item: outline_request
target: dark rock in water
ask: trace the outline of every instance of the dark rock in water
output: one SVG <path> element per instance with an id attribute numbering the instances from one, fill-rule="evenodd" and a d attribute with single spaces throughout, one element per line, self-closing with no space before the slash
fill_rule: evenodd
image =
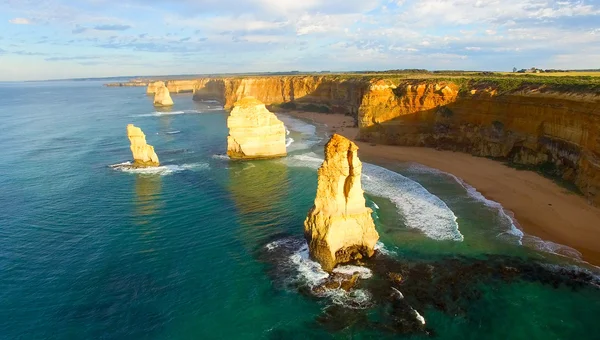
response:
<path id="1" fill-rule="evenodd" d="M 367 315 L 361 310 L 345 308 L 345 307 L 338 305 L 333 305 L 326 308 L 321 315 L 316 318 L 316 322 L 330 332 L 339 332 L 351 327 L 353 328 L 364 329 L 369 327 L 369 321 Z"/>
<path id="2" fill-rule="evenodd" d="M 334 304 L 326 308 L 323 313 L 316 318 L 314 327 L 320 327 L 332 332 L 351 333 L 361 330 L 375 330 L 391 334 L 436 336 L 426 321 L 426 312 L 433 309 L 444 313 L 451 317 L 466 320 L 470 318 L 474 301 L 481 300 L 484 293 L 484 287 L 509 284 L 521 281 L 534 282 L 552 287 L 567 287 L 575 291 L 583 289 L 600 289 L 600 279 L 585 270 L 555 266 L 515 257 L 495 255 L 479 258 L 456 257 L 430 261 L 406 260 L 393 258 L 377 252 L 373 258 L 361 260 L 372 273 L 372 278 L 362 280 L 357 272 L 352 275 L 332 272 L 328 278 L 313 288 L 306 282 L 298 282 L 290 288 L 305 294 L 310 298 L 322 300 L 326 297 Z M 298 277 L 298 268 L 290 265 L 287 259 L 303 245 L 302 241 L 289 242 L 290 248 L 283 247 L 266 251 L 261 258 L 272 265 L 266 267 L 276 283 L 284 278 Z M 341 289 L 347 291 L 343 305 L 338 301 L 332 301 L 329 292 Z M 368 292 L 369 303 L 358 303 L 351 299 L 353 293 L 361 293 Z"/>
<path id="3" fill-rule="evenodd" d="M 351 278 L 347 280 L 343 280 L 340 285 L 340 288 L 344 290 L 345 291 L 350 291 L 356 284 L 358 280 L 359 276 L 359 274 L 358 273 L 354 273 L 351 277 Z"/>
<path id="4" fill-rule="evenodd" d="M 354 273 L 353 275 L 344 274 L 340 273 L 332 272 L 327 279 L 317 286 L 312 288 L 312 292 L 317 295 L 322 295 L 326 294 L 330 290 L 341 289 L 347 292 L 351 290 L 358 282 L 359 277 L 360 277 L 358 273 Z"/>
<path id="5" fill-rule="evenodd" d="M 388 272 L 388 276 L 393 283 L 397 284 L 401 284 L 403 279 L 401 274 L 397 273 L 390 272 L 389 274 Z"/>

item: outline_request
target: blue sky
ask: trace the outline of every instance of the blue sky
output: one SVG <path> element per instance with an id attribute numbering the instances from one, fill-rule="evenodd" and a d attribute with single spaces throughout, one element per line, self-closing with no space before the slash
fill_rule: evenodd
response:
<path id="1" fill-rule="evenodd" d="M 545 68 L 600 68 L 600 0 L 263 0 L 234 1 L 228 0 L 0 0 L 0 81 L 131 75 L 148 75 L 263 71 L 375 70 L 407 68 L 486 70 L 509 70 L 534 66 Z"/>

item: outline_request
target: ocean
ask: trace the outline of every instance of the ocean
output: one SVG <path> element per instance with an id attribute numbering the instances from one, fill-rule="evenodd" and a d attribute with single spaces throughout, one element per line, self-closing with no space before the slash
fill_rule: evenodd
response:
<path id="1" fill-rule="evenodd" d="M 598 269 L 580 261 L 578 251 L 521 233 L 507 211 L 452 175 L 412 163 L 385 163 L 363 157 L 363 185 L 380 237 L 376 255 L 361 266 L 340 266 L 338 272 L 359 272 L 361 279 L 354 291 L 331 290 L 315 294 L 314 289 L 328 274 L 308 258 L 302 223 L 314 199 L 318 169 L 328 135 L 325 128 L 281 114 L 288 131 L 288 158 L 233 163 L 226 156 L 227 114 L 217 102 L 193 102 L 191 94 L 174 94 L 175 107 L 158 111 L 142 87 L 107 88 L 98 81 L 62 81 L 56 82 L 0 83 L 0 191 L 0 339 L 365 339 L 369 338 L 506 339 L 600 339 L 600 278 Z M 161 160 L 160 168 L 125 170 L 110 167 L 132 160 L 125 128 L 131 122 L 142 129 Z M 389 273 L 400 273 L 402 284 L 392 284 Z"/>

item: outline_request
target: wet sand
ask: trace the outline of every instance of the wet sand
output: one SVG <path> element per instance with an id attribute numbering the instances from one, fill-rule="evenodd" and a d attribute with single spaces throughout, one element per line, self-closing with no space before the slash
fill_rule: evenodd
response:
<path id="1" fill-rule="evenodd" d="M 357 142 L 360 148 L 359 154 L 364 158 L 379 159 L 383 162 L 399 161 L 419 163 L 454 175 L 475 188 L 487 198 L 497 202 L 513 213 L 519 227 L 527 234 L 531 235 L 576 249 L 581 253 L 584 260 L 596 266 L 600 266 L 600 209 L 590 206 L 584 197 L 575 194 L 534 172 L 516 170 L 496 161 L 459 152 L 434 150 L 430 148 L 375 145 L 369 143 Z M 359 130 L 353 127 L 353 118 L 339 114 L 325 114 L 293 111 L 285 113 L 307 120 L 326 125 L 331 132 L 335 132 L 355 140 Z"/>

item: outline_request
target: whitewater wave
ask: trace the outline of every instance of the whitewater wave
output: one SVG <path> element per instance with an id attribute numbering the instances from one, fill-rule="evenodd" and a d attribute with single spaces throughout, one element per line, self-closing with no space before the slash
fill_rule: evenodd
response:
<path id="1" fill-rule="evenodd" d="M 388 249 L 381 241 L 378 241 L 374 247 L 374 251 L 375 250 L 382 254 L 390 257 L 396 255 L 396 252 Z"/>
<path id="2" fill-rule="evenodd" d="M 110 165 L 111 168 L 115 170 L 130 173 L 146 175 L 159 175 L 161 176 L 170 175 L 178 172 L 187 171 L 204 170 L 209 168 L 209 163 L 196 163 L 177 165 L 162 165 L 157 167 L 135 168 L 131 167 L 132 163 L 130 162 L 117 163 L 119 164 Z"/>
<path id="3" fill-rule="evenodd" d="M 216 155 L 212 155 L 213 160 L 214 159 L 223 160 L 228 160 L 230 159 L 228 155 L 224 154 L 214 154 Z"/>
<path id="4" fill-rule="evenodd" d="M 285 124 L 286 130 L 291 131 L 305 135 L 311 136 L 316 134 L 316 126 L 307 123 L 302 120 L 294 118 L 290 116 L 280 114 L 276 116 Z"/>
<path id="5" fill-rule="evenodd" d="M 310 124 L 298 119 L 285 115 L 278 114 L 278 118 L 283 122 L 286 129 L 286 147 L 288 152 L 308 149 L 322 140 L 322 138 L 319 138 L 316 133 L 316 126 Z"/>
<path id="6" fill-rule="evenodd" d="M 308 246 L 305 241 L 291 238 L 286 238 L 281 240 L 273 241 L 265 246 L 268 251 L 285 250 L 282 254 L 284 258 L 280 266 L 293 269 L 289 272 L 290 276 L 288 279 L 292 285 L 306 286 L 311 289 L 320 286 L 323 282 L 329 278 L 330 274 L 321 269 L 320 263 L 310 260 Z M 342 289 L 339 288 L 335 289 L 324 289 L 315 294 L 321 297 L 327 298 L 335 304 L 354 309 L 363 309 L 372 306 L 372 295 L 365 289 L 354 289 L 348 292 Z M 357 272 L 361 279 L 366 279 L 371 278 L 373 274 L 370 269 L 363 267 L 351 265 L 343 265 L 335 268 L 334 272 L 340 274 L 352 275 Z"/>
<path id="7" fill-rule="evenodd" d="M 418 183 L 397 173 L 369 163 L 363 163 L 363 187 L 366 192 L 374 196 L 386 198 L 395 204 L 409 228 L 418 229 L 430 238 L 438 240 L 445 240 L 464 241 L 464 236 L 460 233 L 457 218 L 449 207 L 440 199 L 428 191 Z M 286 159 L 290 166 L 318 168 L 323 160 L 314 153 L 291 156 Z"/>
<path id="8" fill-rule="evenodd" d="M 165 112 L 156 111 L 151 113 L 145 114 L 136 115 L 135 117 L 151 117 L 166 116 L 171 115 L 192 114 L 198 114 L 203 112 L 204 111 L 196 110 L 181 110 L 177 111 L 163 111 Z"/>
<path id="9" fill-rule="evenodd" d="M 414 164 L 409 167 L 409 170 L 422 173 L 441 174 L 452 178 L 466 190 L 468 196 L 484 204 L 484 205 L 497 211 L 498 215 L 505 221 L 509 229 L 496 236 L 501 237 L 508 235 L 516 238 L 517 243 L 543 252 L 550 253 L 571 258 L 578 260 L 582 260 L 582 254 L 575 249 L 567 246 L 544 240 L 538 237 L 526 234 L 521 230 L 519 225 L 512 212 L 504 208 L 500 203 L 488 199 L 473 187 L 460 178 L 452 174 L 436 169 L 430 168 L 420 164 Z"/>

